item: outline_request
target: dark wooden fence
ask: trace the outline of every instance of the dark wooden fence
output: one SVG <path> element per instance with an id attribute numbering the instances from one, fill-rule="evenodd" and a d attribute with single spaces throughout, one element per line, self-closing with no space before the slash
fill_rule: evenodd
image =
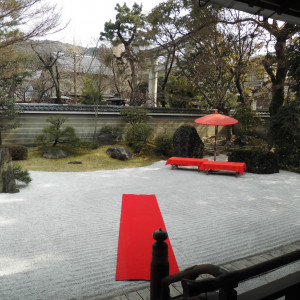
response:
<path id="1" fill-rule="evenodd" d="M 183 292 L 181 299 L 192 300 L 200 299 L 215 300 L 271 300 L 283 297 L 287 300 L 300 300 L 300 270 L 287 276 L 240 294 L 237 293 L 236 289 L 240 283 L 291 263 L 295 262 L 300 259 L 300 249 L 289 253 L 241 270 L 230 272 L 212 264 L 199 265 L 192 267 L 173 275 L 169 275 L 169 270 L 167 245 L 164 241 L 167 237 L 167 233 L 161 230 L 154 232 L 153 236 L 156 241 L 153 245 L 152 252 L 151 272 L 150 295 L 150 300 L 170 300 L 169 285 L 175 282 L 181 281 Z M 195 279 L 202 274 L 210 274 L 212 278 L 197 280 Z"/>

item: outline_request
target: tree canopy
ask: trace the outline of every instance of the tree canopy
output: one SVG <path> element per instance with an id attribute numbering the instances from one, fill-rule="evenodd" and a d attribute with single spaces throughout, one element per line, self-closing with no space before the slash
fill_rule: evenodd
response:
<path id="1" fill-rule="evenodd" d="M 54 32 L 59 30 L 60 18 L 60 14 L 55 5 L 50 5 L 44 0 L 17 0 L 13 1 L 9 0 L 2 0 L 0 3 L 0 49 L 16 43 L 34 38 L 43 36 L 48 33 Z"/>
<path id="2" fill-rule="evenodd" d="M 124 2 L 123 6 L 117 4 L 115 8 L 117 13 L 115 22 L 110 21 L 105 23 L 104 32 L 101 32 L 100 36 L 100 40 L 106 40 L 110 42 L 115 46 L 123 44 L 125 50 L 120 53 L 119 60 L 123 60 L 124 63 L 128 62 L 131 70 L 131 77 L 128 81 L 131 91 L 130 101 L 131 105 L 141 105 L 138 84 L 137 69 L 137 65 L 139 62 L 139 56 L 137 55 L 138 47 L 145 45 L 144 30 L 145 22 L 146 18 L 144 14 L 142 14 L 142 6 L 135 3 L 131 9 Z"/>

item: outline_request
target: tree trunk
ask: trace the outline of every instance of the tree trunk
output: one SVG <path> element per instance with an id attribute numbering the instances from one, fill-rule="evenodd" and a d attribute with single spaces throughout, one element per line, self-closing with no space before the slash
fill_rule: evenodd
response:
<path id="1" fill-rule="evenodd" d="M 131 81 L 130 86 L 131 88 L 130 105 L 137 106 L 141 105 L 140 97 L 136 71 L 134 57 L 130 48 L 130 43 L 126 42 L 123 39 L 123 43 L 125 47 L 125 50 L 130 67 L 131 73 Z"/>
<path id="2" fill-rule="evenodd" d="M 276 82 L 272 82 L 272 98 L 269 109 L 270 115 L 271 117 L 276 115 L 281 107 L 283 106 L 284 98 L 284 91 L 285 75 L 284 78 L 279 78 L 281 79 L 276 80 Z"/>
<path id="3" fill-rule="evenodd" d="M 279 109 L 283 106 L 284 100 L 284 89 L 285 81 L 287 73 L 287 66 L 285 54 L 286 50 L 286 38 L 282 39 L 278 38 L 275 45 L 275 48 L 277 60 L 277 68 L 276 73 L 272 80 L 272 99 L 270 105 L 269 112 L 270 110 L 270 115 L 273 116 L 277 114 Z"/>
<path id="4" fill-rule="evenodd" d="M 77 104 L 77 69 L 76 54 L 74 56 L 74 76 L 73 80 L 74 84 L 74 90 L 75 104 Z"/>
<path id="5" fill-rule="evenodd" d="M 131 74 L 132 82 L 131 80 L 132 89 L 131 100 L 130 98 L 131 105 L 137 106 L 141 105 L 141 104 L 137 80 L 137 76 L 135 68 L 135 65 L 132 59 L 129 60 L 131 69 Z"/>
<path id="6" fill-rule="evenodd" d="M 162 90 L 162 94 L 161 101 L 162 107 L 165 107 L 166 103 L 166 88 L 168 81 L 170 75 L 172 70 L 175 57 L 176 48 L 175 44 L 171 50 L 172 51 L 168 51 L 168 55 L 167 60 L 165 67 L 165 74 L 161 89 Z"/>
<path id="7" fill-rule="evenodd" d="M 240 76 L 238 76 L 235 81 L 235 84 L 239 94 L 239 101 L 243 107 L 244 105 L 245 107 L 245 100 L 244 96 L 243 91 L 240 80 Z"/>
<path id="8" fill-rule="evenodd" d="M 54 81 L 56 93 L 56 102 L 57 104 L 61 104 L 62 103 L 61 96 L 60 85 L 60 81 L 58 67 L 56 64 L 55 68 L 56 72 L 56 77 Z"/>
<path id="9" fill-rule="evenodd" d="M 117 81 L 117 77 L 115 71 L 115 66 L 113 61 L 112 60 L 112 65 L 113 79 L 114 85 L 116 89 L 118 95 L 121 97 L 121 95 L 119 87 Z"/>

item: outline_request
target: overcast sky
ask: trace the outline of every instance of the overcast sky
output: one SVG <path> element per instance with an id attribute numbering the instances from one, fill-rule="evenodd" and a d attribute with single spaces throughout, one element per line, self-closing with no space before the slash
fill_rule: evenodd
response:
<path id="1" fill-rule="evenodd" d="M 70 23 L 68 27 L 62 31 L 53 35 L 48 35 L 43 39 L 57 40 L 63 42 L 84 46 L 92 46 L 96 43 L 94 42 L 99 36 L 100 32 L 104 30 L 104 23 L 110 20 L 115 21 L 116 12 L 114 9 L 117 3 L 123 5 L 126 1 L 127 6 L 131 8 L 134 2 L 143 5 L 143 13 L 149 13 L 153 7 L 166 0 L 128 0 L 124 1 L 114 0 L 49 0 L 51 4 L 57 3 L 58 8 L 62 8 L 62 17 L 63 23 L 70 19 Z"/>

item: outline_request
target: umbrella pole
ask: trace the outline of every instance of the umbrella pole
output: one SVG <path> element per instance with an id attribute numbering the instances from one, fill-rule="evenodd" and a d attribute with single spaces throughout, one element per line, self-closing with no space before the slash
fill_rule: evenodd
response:
<path id="1" fill-rule="evenodd" d="M 217 138 L 218 130 L 218 126 L 215 126 L 215 142 L 214 157 L 214 161 L 216 161 L 217 151 Z"/>

